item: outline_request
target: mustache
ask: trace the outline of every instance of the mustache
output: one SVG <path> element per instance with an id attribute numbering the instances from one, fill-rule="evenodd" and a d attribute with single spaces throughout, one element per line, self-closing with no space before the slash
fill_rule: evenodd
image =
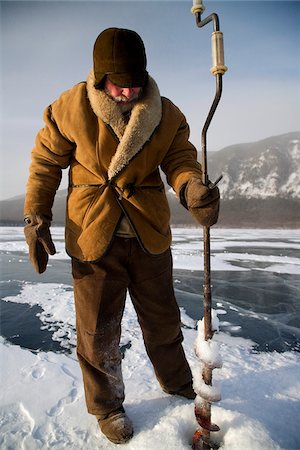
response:
<path id="1" fill-rule="evenodd" d="M 128 103 L 138 99 L 139 98 L 139 94 L 134 94 L 128 98 L 126 96 L 122 95 L 114 97 L 114 100 L 119 103 Z"/>
<path id="2" fill-rule="evenodd" d="M 105 88 L 105 93 L 116 102 L 125 104 L 126 103 L 130 103 L 137 100 L 141 97 L 142 93 L 140 90 L 140 92 L 136 94 L 132 93 L 132 94 L 129 98 L 123 95 L 116 96 L 112 96 L 110 92 L 106 89 Z"/>

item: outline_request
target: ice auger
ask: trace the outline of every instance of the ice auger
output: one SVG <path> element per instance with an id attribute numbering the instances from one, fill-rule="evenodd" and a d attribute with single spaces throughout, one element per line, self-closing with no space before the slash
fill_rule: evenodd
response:
<path id="1" fill-rule="evenodd" d="M 209 184 L 207 161 L 207 156 L 206 139 L 207 131 L 220 100 L 222 92 L 222 77 L 227 69 L 224 63 L 223 33 L 220 31 L 219 18 L 214 12 L 202 20 L 201 16 L 205 9 L 202 0 L 193 0 L 192 12 L 196 18 L 196 25 L 200 28 L 211 22 L 213 23 L 212 44 L 212 60 L 213 66 L 210 70 L 216 79 L 216 91 L 214 99 L 202 130 L 201 142 L 202 142 L 202 183 L 212 188 L 221 180 L 222 175 L 213 183 Z M 216 447 L 210 439 L 210 432 L 219 431 L 219 427 L 211 421 L 211 402 L 220 400 L 220 395 L 217 390 L 212 388 L 212 369 L 222 366 L 218 354 L 207 357 L 207 354 L 202 357 L 198 354 L 203 364 L 202 376 L 203 386 L 198 389 L 194 385 L 197 395 L 195 402 L 195 413 L 196 419 L 200 427 L 195 433 L 193 437 L 193 450 L 208 450 Z M 202 345 L 206 343 L 211 352 L 212 347 L 211 342 L 214 332 L 214 328 L 212 324 L 212 306 L 211 283 L 210 246 L 210 227 L 203 226 L 204 264 L 203 297 L 204 308 L 203 330 L 198 330 L 198 334 L 203 332 L 203 340 Z"/>

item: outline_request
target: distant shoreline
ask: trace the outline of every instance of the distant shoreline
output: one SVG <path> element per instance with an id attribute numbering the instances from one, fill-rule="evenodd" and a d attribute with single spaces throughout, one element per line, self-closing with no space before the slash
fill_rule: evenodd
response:
<path id="1" fill-rule="evenodd" d="M 245 229 L 254 230 L 300 230 L 300 226 L 297 224 L 290 224 L 285 226 L 281 225 L 270 227 L 272 226 L 256 226 L 249 224 L 243 225 L 215 225 L 212 230 L 216 229 L 220 230 L 221 229 L 237 229 L 247 230 Z M 181 228 L 188 229 L 197 229 L 201 230 L 203 228 L 200 226 L 196 226 L 192 224 L 171 224 L 171 229 L 177 229 Z M 10 222 L 0 221 L 0 227 L 24 227 L 24 222 Z M 52 228 L 57 227 L 64 227 L 66 224 L 58 222 L 53 222 L 51 226 Z"/>

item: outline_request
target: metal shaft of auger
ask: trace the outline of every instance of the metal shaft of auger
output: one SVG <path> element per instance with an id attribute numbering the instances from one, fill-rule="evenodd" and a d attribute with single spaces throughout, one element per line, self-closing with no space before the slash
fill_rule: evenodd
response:
<path id="1" fill-rule="evenodd" d="M 203 300 L 204 314 L 204 337 L 206 341 L 210 340 L 213 336 L 212 321 L 212 304 L 211 281 L 211 265 L 210 260 L 211 256 L 210 245 L 210 227 L 203 226 L 204 259 Z M 196 419 L 201 428 L 201 431 L 195 432 L 193 450 L 209 450 L 213 448 L 210 436 L 211 431 L 218 431 L 219 427 L 211 422 L 211 404 L 208 400 L 202 399 L 201 405 L 195 405 L 195 411 Z M 221 97 L 222 93 L 222 73 L 215 72 L 216 84 L 216 91 L 214 99 L 202 130 L 202 181 L 204 185 L 209 185 L 209 180 L 207 162 L 207 146 L 206 139 L 208 129 Z M 198 27 L 202 27 L 210 22 L 213 22 L 214 32 L 219 32 L 219 20 L 217 14 L 214 13 L 201 21 L 201 13 L 196 13 L 196 23 Z M 202 371 L 202 379 L 206 385 L 212 385 L 212 368 L 205 364 Z M 224 64 L 220 68 L 227 70 Z"/>
<path id="2" fill-rule="evenodd" d="M 203 256 L 204 260 L 203 291 L 203 304 L 204 326 L 204 337 L 207 341 L 213 338 L 212 319 L 212 303 L 211 280 L 211 260 L 210 237 L 210 228 L 205 226 L 203 228 Z M 201 428 L 201 436 L 199 436 L 198 444 L 194 446 L 195 450 L 210 450 L 212 447 L 210 436 L 211 431 L 219 430 L 217 426 L 211 422 L 211 402 L 202 399 L 201 407 L 198 411 L 196 406 L 196 416 Z M 209 181 L 207 163 L 207 154 L 206 141 L 207 131 L 217 107 L 221 97 L 222 91 L 222 75 L 218 74 L 216 76 L 216 92 L 215 97 L 202 130 L 202 180 L 203 184 L 208 185 Z M 202 376 L 203 380 L 206 385 L 212 385 L 212 369 L 205 364 L 202 371 Z"/>

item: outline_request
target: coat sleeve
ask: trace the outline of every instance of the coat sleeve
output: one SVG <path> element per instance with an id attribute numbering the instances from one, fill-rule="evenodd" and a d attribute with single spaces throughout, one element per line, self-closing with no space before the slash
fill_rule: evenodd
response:
<path id="1" fill-rule="evenodd" d="M 74 149 L 74 143 L 65 136 L 59 129 L 58 122 L 55 117 L 55 103 L 45 109 L 44 114 L 44 128 L 40 130 L 36 138 L 35 145 L 31 154 L 31 160 L 24 207 L 24 215 L 37 214 L 41 214 L 46 216 L 52 220 L 52 208 L 56 191 L 58 189 L 62 175 L 62 169 L 68 167 L 72 153 Z"/>
<path id="2" fill-rule="evenodd" d="M 186 121 L 185 117 L 182 114 L 182 119 L 169 149 L 162 162 L 161 167 L 165 173 L 167 178 L 167 182 L 172 186 L 178 197 L 180 197 L 180 192 L 191 177 L 201 178 L 201 166 L 197 159 L 197 150 L 189 140 L 189 126 Z"/>

